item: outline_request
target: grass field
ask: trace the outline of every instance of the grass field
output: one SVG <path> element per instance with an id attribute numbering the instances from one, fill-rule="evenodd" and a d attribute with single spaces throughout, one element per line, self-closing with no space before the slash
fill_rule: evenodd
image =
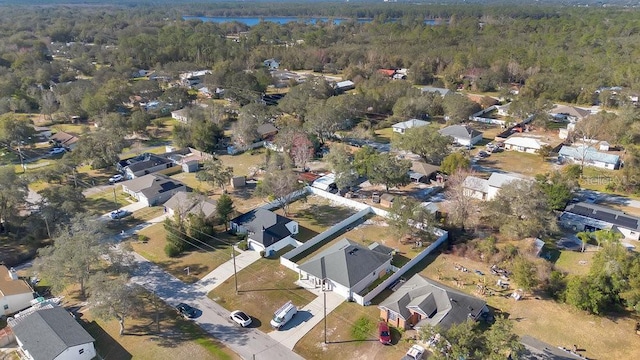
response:
<path id="1" fill-rule="evenodd" d="M 334 359 L 345 359 L 347 353 L 349 359 L 375 360 L 400 359 L 410 346 L 410 342 L 401 339 L 399 330 L 392 329 L 392 345 L 386 346 L 379 343 L 377 336 L 377 326 L 379 318 L 379 309 L 375 306 L 364 307 L 355 303 L 344 302 L 327 316 L 327 344 L 324 343 L 324 322 L 319 323 L 296 344 L 294 351 L 309 360 Z M 372 325 L 369 332 L 363 335 L 364 340 L 356 340 L 351 333 L 360 318 L 367 318 Z"/>
<path id="2" fill-rule="evenodd" d="M 254 326 L 265 332 L 272 330 L 269 323 L 275 310 L 290 300 L 299 308 L 314 300 L 315 295 L 303 288 L 298 287 L 294 282 L 298 279 L 298 274 L 280 265 L 278 258 L 272 259 L 266 259 L 262 258 L 237 273 L 239 293 L 235 294 L 235 283 L 233 278 L 228 279 L 207 295 L 229 311 L 241 309 L 254 318 Z M 292 248 L 288 247 L 282 250 L 279 255 L 285 253 Z"/>
<path id="3" fill-rule="evenodd" d="M 86 197 L 86 205 L 89 212 L 95 215 L 101 215 L 114 210 L 117 208 L 131 204 L 129 196 L 121 191 L 121 188 L 117 187 L 115 191 L 115 199 L 114 197 L 114 189 L 109 189 Z"/>
<path id="4" fill-rule="evenodd" d="M 265 161 L 265 157 L 264 155 L 266 151 L 264 148 L 260 148 L 253 151 L 248 151 L 241 154 L 235 155 L 219 155 L 218 157 L 225 165 L 234 168 L 234 176 L 246 176 L 250 173 L 249 168 L 257 168 L 263 165 Z"/>
<path id="5" fill-rule="evenodd" d="M 307 196 L 290 204 L 288 211 L 287 217 L 298 222 L 302 226 L 315 232 L 319 233 L 338 223 L 348 217 L 356 213 L 356 211 L 346 207 L 333 204 L 328 200 L 318 196 Z M 284 212 L 281 208 L 275 212 L 284 216 Z"/>
<path id="6" fill-rule="evenodd" d="M 513 151 L 502 151 L 504 152 L 494 153 L 489 157 L 478 161 L 479 165 L 497 168 L 507 172 L 514 172 L 529 176 L 534 176 L 537 174 L 549 172 L 554 169 L 553 165 L 548 161 L 544 161 L 540 155 Z"/>
<path id="7" fill-rule="evenodd" d="M 181 256 L 170 258 L 165 254 L 164 249 L 166 242 L 166 231 L 162 223 L 147 227 L 138 233 L 149 237 L 148 243 L 141 243 L 133 239 L 130 242 L 134 250 L 148 260 L 158 265 L 174 276 L 187 283 L 193 283 L 199 280 L 221 264 L 231 259 L 231 250 L 229 245 L 212 240 L 207 243 L 216 249 L 214 250 L 202 244 L 199 245 L 208 251 L 196 249 L 184 252 Z M 189 268 L 188 276 L 184 269 Z"/>

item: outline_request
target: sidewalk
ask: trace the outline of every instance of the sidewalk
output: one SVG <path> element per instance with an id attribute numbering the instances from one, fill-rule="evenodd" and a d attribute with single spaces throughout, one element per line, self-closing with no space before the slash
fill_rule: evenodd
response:
<path id="1" fill-rule="evenodd" d="M 233 259 L 232 259 L 222 264 L 198 281 L 194 285 L 202 288 L 207 293 L 214 289 L 234 275 L 234 270 Z M 238 272 L 256 261 L 260 258 L 260 254 L 255 251 L 250 250 L 246 251 L 243 251 L 235 258 L 236 270 Z"/>
<path id="2" fill-rule="evenodd" d="M 315 289 L 306 289 L 319 296 L 304 307 L 299 309 L 298 312 L 291 321 L 292 324 L 286 324 L 283 330 L 269 332 L 268 335 L 289 349 L 293 349 L 297 342 L 309 332 L 313 327 L 321 322 L 324 318 L 324 304 L 323 292 L 319 288 Z M 340 305 L 346 299 L 341 296 L 331 291 L 326 292 L 326 313 L 328 314 Z"/>

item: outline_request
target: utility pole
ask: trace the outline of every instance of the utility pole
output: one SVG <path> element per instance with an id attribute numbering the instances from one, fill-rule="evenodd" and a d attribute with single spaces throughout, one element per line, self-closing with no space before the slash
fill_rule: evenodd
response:
<path id="1" fill-rule="evenodd" d="M 114 185 L 113 191 L 114 199 L 114 203 L 116 207 L 117 210 L 119 208 L 117 200 L 116 189 L 115 191 L 115 187 Z"/>
<path id="2" fill-rule="evenodd" d="M 231 247 L 233 261 L 234 273 L 235 291 L 236 295 L 238 295 L 238 285 L 237 274 L 235 256 L 235 250 L 233 244 Z"/>
<path id="3" fill-rule="evenodd" d="M 326 301 L 326 292 L 323 288 L 323 299 L 324 307 L 323 305 L 324 317 L 324 344 L 327 344 L 327 317 L 326 308 L 327 310 Z"/>
<path id="4" fill-rule="evenodd" d="M 51 239 L 51 235 L 49 226 L 46 214 L 45 216 L 43 216 L 45 223 L 48 236 L 49 239 Z"/>

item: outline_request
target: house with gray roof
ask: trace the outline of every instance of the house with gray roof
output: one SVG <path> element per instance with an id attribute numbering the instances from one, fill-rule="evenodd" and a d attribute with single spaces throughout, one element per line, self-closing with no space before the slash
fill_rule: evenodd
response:
<path id="1" fill-rule="evenodd" d="M 300 280 L 313 286 L 320 286 L 327 291 L 332 291 L 348 299 L 352 299 L 354 294 L 358 294 L 366 290 L 368 286 L 378 279 L 386 275 L 390 268 L 392 256 L 389 252 L 389 248 L 376 246 L 369 248 L 345 238 L 298 266 Z"/>
<path id="2" fill-rule="evenodd" d="M 519 359 L 526 360 L 585 360 L 587 359 L 572 350 L 560 346 L 556 347 L 525 334 L 520 341 L 524 346 L 524 352 L 520 354 Z"/>
<path id="3" fill-rule="evenodd" d="M 556 119 L 561 120 L 565 120 L 574 123 L 583 119 L 590 115 L 591 111 L 584 109 L 572 106 L 562 105 L 557 105 L 549 111 L 549 114 L 553 116 Z"/>
<path id="4" fill-rule="evenodd" d="M 462 125 L 450 125 L 438 131 L 443 136 L 447 136 L 452 138 L 454 143 L 465 146 L 474 146 L 477 142 L 482 141 L 483 133 L 476 130 L 468 126 Z"/>
<path id="5" fill-rule="evenodd" d="M 484 179 L 473 176 L 467 176 L 463 182 L 462 186 L 463 186 L 465 196 L 467 196 L 481 200 L 489 200 L 493 199 L 504 185 L 510 182 L 520 180 L 530 180 L 530 179 L 519 174 L 513 173 L 503 173 L 493 172 L 488 179 Z"/>
<path id="6" fill-rule="evenodd" d="M 428 121 L 416 119 L 415 118 L 409 120 L 397 123 L 393 125 L 392 126 L 393 132 L 403 134 L 409 129 L 416 128 L 429 125 L 431 123 Z"/>
<path id="7" fill-rule="evenodd" d="M 186 192 L 190 190 L 184 183 L 161 174 L 149 174 L 122 183 L 122 190 L 133 197 L 137 200 L 149 206 L 161 205 L 167 201 L 174 195 L 179 192 Z"/>
<path id="8" fill-rule="evenodd" d="M 254 250 L 263 250 L 267 254 L 274 253 L 289 245 L 296 247 L 302 244 L 292 237 L 299 232 L 299 227 L 297 222 L 263 208 L 257 208 L 235 218 L 230 221 L 230 227 L 233 232 L 240 234 L 247 234 L 247 241 L 250 248 Z"/>
<path id="9" fill-rule="evenodd" d="M 201 213 L 203 214 L 205 218 L 210 218 L 216 215 L 217 202 L 201 194 L 190 192 L 177 192 L 163 205 L 169 216 L 173 217 L 177 214 L 181 218 L 187 217 L 191 214 L 197 215 Z"/>
<path id="10" fill-rule="evenodd" d="M 601 152 L 590 146 L 583 144 L 575 147 L 571 146 L 563 146 L 558 153 L 559 157 L 564 161 L 590 166 L 612 170 L 616 170 L 620 168 L 620 158 L 618 155 Z"/>
<path id="11" fill-rule="evenodd" d="M 599 205 L 583 202 L 568 205 L 560 216 L 559 221 L 563 227 L 571 229 L 576 232 L 585 231 L 609 230 L 621 234 L 624 238 L 636 240 L 640 240 L 640 218 L 614 209 Z"/>
<path id="12" fill-rule="evenodd" d="M 436 326 L 447 329 L 453 325 L 462 323 L 468 320 L 478 320 L 482 314 L 489 311 L 485 301 L 460 291 L 451 288 L 432 280 L 416 274 L 404 283 L 390 296 L 379 305 L 380 316 L 383 320 L 396 327 L 404 329 L 419 328 L 427 325 Z"/>
<path id="13" fill-rule="evenodd" d="M 132 179 L 172 167 L 176 164 L 172 160 L 168 158 L 167 154 L 159 155 L 148 153 L 144 153 L 137 156 L 118 161 L 117 168 L 127 179 Z"/>
<path id="14" fill-rule="evenodd" d="M 13 321 L 12 330 L 15 335 L 19 348 L 19 352 L 22 359 L 37 360 L 64 360 L 68 359 L 79 360 L 90 360 L 97 356 L 94 344 L 95 339 L 62 307 L 54 307 L 47 309 L 42 309 Z"/>
<path id="15" fill-rule="evenodd" d="M 437 173 L 440 169 L 440 167 L 436 165 L 430 164 L 423 161 L 412 161 L 412 165 L 409 174 L 410 179 L 419 182 L 424 182 L 429 183 L 431 179 L 435 179 Z"/>

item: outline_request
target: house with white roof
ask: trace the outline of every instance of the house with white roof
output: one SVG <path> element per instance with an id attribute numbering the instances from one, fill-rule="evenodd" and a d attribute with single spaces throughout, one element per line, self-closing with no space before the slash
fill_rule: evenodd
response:
<path id="1" fill-rule="evenodd" d="M 571 146 L 562 146 L 558 154 L 561 159 L 565 161 L 606 169 L 615 170 L 620 169 L 620 158 L 618 155 L 601 152 L 590 146 L 583 144 L 575 147 Z"/>
<path id="2" fill-rule="evenodd" d="M 529 180 L 526 178 L 519 174 L 511 173 L 499 173 L 493 172 L 488 180 L 473 176 L 468 176 L 463 182 L 464 195 L 481 200 L 492 200 L 503 186 L 511 181 L 524 180 Z"/>
<path id="3" fill-rule="evenodd" d="M 522 152 L 531 153 L 535 153 L 539 150 L 544 146 L 548 144 L 539 140 L 535 138 L 529 137 L 511 137 L 504 141 L 506 151 L 507 150 L 512 150 Z"/>
<path id="4" fill-rule="evenodd" d="M 429 125 L 431 123 L 428 121 L 420 120 L 415 118 L 406 121 L 397 123 L 393 125 L 392 126 L 393 132 L 403 134 L 409 129 L 416 128 Z"/>
<path id="5" fill-rule="evenodd" d="M 421 88 L 421 92 L 424 93 L 437 93 L 441 95 L 443 97 L 451 92 L 450 90 L 445 88 L 441 88 L 429 86 L 425 86 Z"/>
<path id="6" fill-rule="evenodd" d="M 462 125 L 450 125 L 438 131 L 443 136 L 447 136 L 453 139 L 454 143 L 465 146 L 472 146 L 483 139 L 483 133 L 476 130 L 468 126 Z"/>

